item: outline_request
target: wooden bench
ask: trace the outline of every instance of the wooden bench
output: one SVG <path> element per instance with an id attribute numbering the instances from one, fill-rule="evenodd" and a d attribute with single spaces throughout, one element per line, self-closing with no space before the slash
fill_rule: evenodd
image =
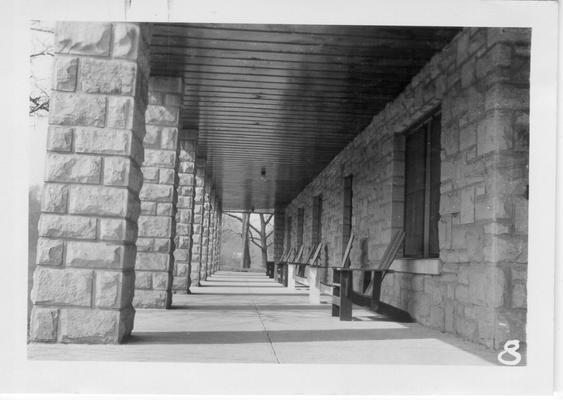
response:
<path id="1" fill-rule="evenodd" d="M 283 272 L 283 268 L 291 254 L 293 250 L 293 248 L 289 248 L 284 253 L 280 259 L 280 261 L 275 265 L 274 278 L 278 283 L 283 283 L 283 277 L 284 273 Z"/>
<path id="2" fill-rule="evenodd" d="M 375 312 L 380 308 L 381 304 L 380 296 L 383 279 L 388 272 L 389 268 L 395 257 L 404 239 L 405 235 L 404 231 L 398 231 L 392 238 L 377 268 L 351 268 L 346 265 L 348 261 L 353 239 L 353 234 L 350 238 L 340 267 L 327 267 L 315 265 L 313 259 L 313 264 L 309 265 L 311 273 L 314 269 L 316 272 L 310 275 L 309 282 L 311 303 L 316 304 L 320 303 L 320 282 L 318 270 L 325 268 L 333 270 L 332 297 L 332 316 L 339 316 L 341 321 L 352 321 L 352 291 L 353 273 L 362 272 L 373 272 L 373 276 L 370 285 L 372 290 L 371 303 L 371 307 Z"/>

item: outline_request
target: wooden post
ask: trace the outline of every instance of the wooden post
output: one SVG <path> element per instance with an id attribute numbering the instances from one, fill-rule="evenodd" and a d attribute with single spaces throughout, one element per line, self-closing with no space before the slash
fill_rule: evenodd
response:
<path id="1" fill-rule="evenodd" d="M 380 304 L 380 300 L 381 286 L 383 278 L 383 274 L 382 271 L 374 271 L 372 278 L 372 286 L 371 309 L 377 312 Z"/>
<path id="2" fill-rule="evenodd" d="M 340 281 L 341 283 L 340 275 L 340 271 L 335 269 L 333 272 L 333 277 L 332 300 L 332 316 L 335 317 L 340 315 L 340 300 L 341 292 Z"/>
<path id="3" fill-rule="evenodd" d="M 350 269 L 340 270 L 340 310 L 340 321 L 352 321 L 352 272 Z"/>
<path id="4" fill-rule="evenodd" d="M 309 275 L 308 279 L 309 285 L 309 300 L 311 304 L 320 304 L 320 273 L 319 268 L 311 267 L 309 269 Z"/>

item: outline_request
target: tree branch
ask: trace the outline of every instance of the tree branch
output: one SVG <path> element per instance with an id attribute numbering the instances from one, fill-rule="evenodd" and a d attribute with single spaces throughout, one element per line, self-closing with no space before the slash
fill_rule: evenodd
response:
<path id="1" fill-rule="evenodd" d="M 237 220 L 241 222 L 243 222 L 243 219 L 242 218 L 229 213 L 225 213 L 225 215 L 226 215 Z"/>
<path id="2" fill-rule="evenodd" d="M 36 57 L 45 55 L 50 56 L 54 56 L 54 53 L 51 52 L 46 50 L 44 50 L 37 53 L 30 54 L 30 58 L 34 58 Z"/>
<path id="3" fill-rule="evenodd" d="M 273 214 L 270 214 L 266 221 L 265 222 L 266 225 L 268 225 L 268 224 L 271 220 L 273 216 Z"/>
<path id="4" fill-rule="evenodd" d="M 251 242 L 260 249 L 263 250 L 263 247 L 253 239 L 251 239 Z"/>

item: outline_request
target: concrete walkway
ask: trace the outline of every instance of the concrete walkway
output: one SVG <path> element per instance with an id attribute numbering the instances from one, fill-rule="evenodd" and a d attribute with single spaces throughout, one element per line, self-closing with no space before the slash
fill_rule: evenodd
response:
<path id="1" fill-rule="evenodd" d="M 193 295 L 174 295 L 172 310 L 137 310 L 133 335 L 125 345 L 91 345 L 29 344 L 27 356 L 31 359 L 54 360 L 82 360 L 151 361 L 257 363 L 359 363 L 382 364 L 481 365 L 497 364 L 495 353 L 447 334 L 443 334 L 414 323 L 395 323 L 362 308 L 354 309 L 354 321 L 345 322 L 330 316 L 330 297 L 323 297 L 322 305 L 309 305 L 306 287 L 291 290 L 276 283 L 261 273 L 221 271 L 211 277 L 199 288 L 192 288 Z"/>

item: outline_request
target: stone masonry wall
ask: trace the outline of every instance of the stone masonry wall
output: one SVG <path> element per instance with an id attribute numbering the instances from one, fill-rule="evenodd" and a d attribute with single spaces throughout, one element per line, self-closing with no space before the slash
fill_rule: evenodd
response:
<path id="1" fill-rule="evenodd" d="M 311 246 L 313 196 L 323 194 L 322 224 L 325 247 L 321 261 L 337 266 L 342 255 L 343 176 L 353 174 L 353 229 L 356 239 L 351 255 L 352 267 L 377 266 L 392 234 L 403 227 L 404 165 L 404 138 L 402 134 L 437 107 L 441 107 L 441 184 L 439 238 L 441 271 L 439 275 L 391 272 L 384 280 L 382 295 L 384 301 L 409 312 L 420 323 L 495 348 L 501 347 L 506 339 L 525 340 L 527 260 L 527 233 L 529 66 L 530 30 L 511 28 L 465 28 L 417 74 L 401 94 L 373 119 L 372 123 L 347 146 L 288 206 L 284 213 L 296 221 L 299 207 L 305 207 L 304 246 Z M 357 291 L 361 284 L 361 274 L 357 274 L 354 286 Z M 296 222 L 291 240 L 296 244 Z"/>
<path id="2" fill-rule="evenodd" d="M 176 228 L 175 245 L 174 257 L 175 261 L 173 272 L 173 291 L 188 293 L 190 285 L 190 265 L 192 250 L 192 239 L 193 203 L 195 184 L 195 172 L 196 140 L 180 140 L 180 152 L 179 157 L 177 197 Z"/>
<path id="3" fill-rule="evenodd" d="M 144 180 L 140 194 L 141 204 L 141 215 L 138 220 L 138 232 L 136 266 L 135 292 L 133 303 L 135 307 L 146 308 L 169 308 L 172 300 L 171 292 L 174 245 L 173 241 L 175 226 L 174 222 L 175 216 L 178 152 L 178 133 L 180 126 L 180 110 L 182 101 L 183 83 L 181 78 L 151 77 L 149 81 L 149 104 L 146 111 L 146 134 L 144 139 L 145 157 L 142 168 Z"/>
<path id="4" fill-rule="evenodd" d="M 82 23 L 65 22 L 56 24 L 53 86 L 51 95 L 45 176 L 37 249 L 37 266 L 33 279 L 30 341 L 76 343 L 118 343 L 133 329 L 134 310 L 132 304 L 134 285 L 135 244 L 140 203 L 138 196 L 142 182 L 140 166 L 143 161 L 144 118 L 147 101 L 149 27 L 143 24 L 121 23 Z"/>
<path id="5" fill-rule="evenodd" d="M 193 217 L 192 232 L 192 251 L 190 268 L 191 283 L 199 286 L 201 275 L 201 250 L 203 227 L 204 202 L 205 182 L 205 159 L 196 158 L 195 171 L 195 180 Z"/>

